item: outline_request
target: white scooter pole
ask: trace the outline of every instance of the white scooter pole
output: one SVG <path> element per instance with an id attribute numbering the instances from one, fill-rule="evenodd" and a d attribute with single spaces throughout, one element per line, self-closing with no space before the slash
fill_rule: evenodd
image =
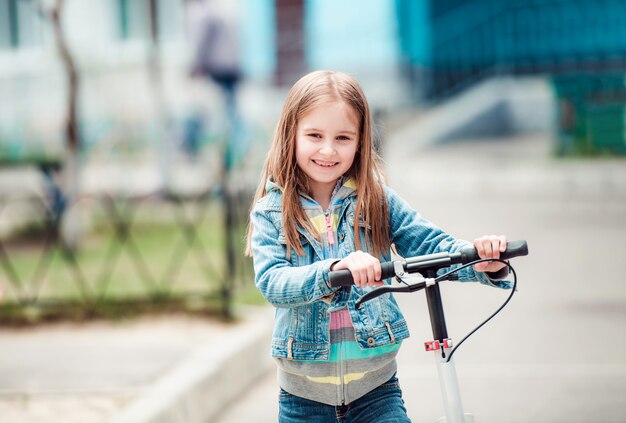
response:
<path id="1" fill-rule="evenodd" d="M 427 344 L 427 350 L 434 350 L 444 408 L 446 416 L 438 419 L 436 423 L 474 423 L 474 419 L 473 415 L 464 413 L 458 381 L 453 359 L 447 361 L 451 348 L 451 340 L 445 338 L 443 346 L 437 340 Z M 442 348 L 444 353 L 445 357 L 442 357 Z M 438 345 L 440 348 L 433 348 Z"/>

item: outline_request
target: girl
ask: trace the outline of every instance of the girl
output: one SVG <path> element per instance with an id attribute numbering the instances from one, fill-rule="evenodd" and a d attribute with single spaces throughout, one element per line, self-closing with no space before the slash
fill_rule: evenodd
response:
<path id="1" fill-rule="evenodd" d="M 278 366 L 280 422 L 409 422 L 396 375 L 396 356 L 402 340 L 409 336 L 406 323 L 393 296 L 384 295 L 366 303 L 357 311 L 354 301 L 372 287 L 382 285 L 380 261 L 389 261 L 391 245 L 400 256 L 413 256 L 446 251 L 453 252 L 469 245 L 466 241 L 457 240 L 423 218 L 393 191 L 385 186 L 372 141 L 372 123 L 368 103 L 358 83 L 347 74 L 318 70 L 305 76 L 289 90 L 276 130 L 250 216 L 247 253 L 253 256 L 256 286 L 277 310 L 271 349 Z M 489 285 L 507 287 L 508 282 L 498 281 L 507 268 L 501 263 L 481 263 L 460 272 L 460 281 L 477 280 Z M 506 247 L 505 236 L 486 236 L 473 241 L 481 258 L 497 258 Z M 328 283 L 329 270 L 349 269 L 355 280 L 352 289 L 331 288 Z"/>

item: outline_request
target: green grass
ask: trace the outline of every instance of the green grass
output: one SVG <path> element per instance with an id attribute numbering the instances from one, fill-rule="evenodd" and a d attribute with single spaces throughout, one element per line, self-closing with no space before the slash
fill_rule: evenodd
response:
<path id="1" fill-rule="evenodd" d="M 236 291 L 234 299 L 236 303 L 238 303 L 250 305 L 263 306 L 268 304 L 267 300 L 263 297 L 260 291 L 252 284 L 247 284 Z"/>
<path id="2" fill-rule="evenodd" d="M 132 215 L 127 213 L 124 219 L 131 222 L 126 240 L 115 235 L 117 230 L 102 208 L 91 210 L 91 229 L 83 235 L 79 249 L 72 255 L 58 245 L 48 250 L 44 250 L 43 233 L 37 234 L 38 225 L 29 226 L 28 231 L 4 242 L 11 265 L 21 282 L 16 286 L 12 285 L 6 266 L 0 267 L 0 283 L 5 293 L 5 303 L 0 305 L 0 321 L 52 319 L 56 316 L 82 317 L 122 315 L 124 307 L 151 312 L 158 309 L 216 313 L 221 309 L 220 297 L 226 278 L 233 286 L 233 300 L 249 304 L 262 304 L 264 301 L 254 286 L 250 260 L 242 257 L 244 232 L 243 222 L 237 229 L 237 267 L 229 278 L 225 277 L 224 260 L 224 244 L 225 234 L 221 210 L 216 203 L 205 208 L 191 203 L 178 209 L 166 202 L 146 202 L 138 205 Z M 182 211 L 191 222 L 197 222 L 193 243 L 186 239 L 185 230 L 176 217 Z"/>

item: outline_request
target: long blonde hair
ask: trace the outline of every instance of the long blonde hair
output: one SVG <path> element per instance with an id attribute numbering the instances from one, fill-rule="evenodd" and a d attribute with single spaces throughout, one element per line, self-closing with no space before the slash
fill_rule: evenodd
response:
<path id="1" fill-rule="evenodd" d="M 315 71 L 306 75 L 296 82 L 288 93 L 281 115 L 275 130 L 272 144 L 267 156 L 252 207 L 266 194 L 266 181 L 271 180 L 283 189 L 282 202 L 282 222 L 286 239 L 288 257 L 292 247 L 299 256 L 304 253 L 296 225 L 317 237 L 317 233 L 300 204 L 299 193 L 309 193 L 307 177 L 298 167 L 296 160 L 296 133 L 298 123 L 302 117 L 320 104 L 336 101 L 341 101 L 350 106 L 359 120 L 359 143 L 352 166 L 345 175 L 355 178 L 357 186 L 357 201 L 355 213 L 354 232 L 357 249 L 372 250 L 377 257 L 390 248 L 390 240 L 388 220 L 388 207 L 382 184 L 383 178 L 378 156 L 373 147 L 373 133 L 372 120 L 367 100 L 361 88 L 354 78 L 344 73 L 328 71 Z M 364 223 L 366 228 L 366 246 L 360 246 L 359 222 Z M 253 229 L 251 223 L 248 228 L 246 255 L 252 255 L 251 241 Z"/>

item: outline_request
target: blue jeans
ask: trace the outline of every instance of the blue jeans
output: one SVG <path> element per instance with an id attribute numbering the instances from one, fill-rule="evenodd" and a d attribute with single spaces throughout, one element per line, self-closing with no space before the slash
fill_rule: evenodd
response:
<path id="1" fill-rule="evenodd" d="M 281 389 L 279 397 L 279 423 L 300 423 L 304 422 L 317 423 L 410 423 L 404 404 L 398 380 L 395 376 L 388 381 L 357 400 L 347 405 L 337 406 L 332 406 L 294 396 Z"/>

